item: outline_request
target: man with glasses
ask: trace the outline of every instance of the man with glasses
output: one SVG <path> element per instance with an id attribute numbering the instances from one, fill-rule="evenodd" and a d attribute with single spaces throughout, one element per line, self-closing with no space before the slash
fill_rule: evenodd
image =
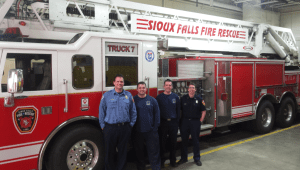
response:
<path id="1" fill-rule="evenodd" d="M 206 114 L 206 110 L 204 100 L 201 99 L 201 97 L 195 95 L 196 90 L 195 85 L 196 84 L 190 83 L 188 90 L 188 94 L 182 97 L 181 99 L 182 117 L 182 121 L 180 129 L 182 141 L 181 156 L 181 158 L 177 165 L 179 165 L 187 162 L 187 149 L 189 137 L 190 133 L 192 138 L 193 144 L 194 161 L 198 166 L 202 166 L 200 159 L 199 137 L 200 133 L 201 125 L 204 119 Z"/>

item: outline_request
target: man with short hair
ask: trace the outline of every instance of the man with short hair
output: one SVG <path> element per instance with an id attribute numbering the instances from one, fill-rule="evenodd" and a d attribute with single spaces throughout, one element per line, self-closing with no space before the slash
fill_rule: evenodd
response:
<path id="1" fill-rule="evenodd" d="M 105 170 L 124 170 L 126 165 L 127 147 L 128 142 L 131 134 L 131 130 L 134 125 L 136 121 L 137 114 L 136 113 L 136 109 L 133 98 L 130 92 L 123 90 L 124 82 L 124 78 L 121 74 L 117 74 L 113 82 L 115 88 L 111 90 L 106 92 L 103 96 L 100 103 L 99 112 L 99 122 L 101 127 L 103 131 L 105 143 Z M 118 153 L 118 161 L 116 165 L 114 162 L 114 154 L 117 147 Z"/>
<path id="2" fill-rule="evenodd" d="M 137 87 L 138 95 L 134 96 L 135 103 L 137 112 L 137 119 L 135 127 L 133 133 L 133 140 L 134 148 L 136 152 L 137 160 L 137 170 L 146 170 L 146 165 L 144 155 L 144 144 L 145 142 L 148 154 L 149 161 L 151 165 L 152 170 L 160 170 L 161 161 L 159 151 L 159 138 L 157 130 L 160 124 L 160 112 L 157 101 L 152 97 L 146 94 L 146 84 L 143 82 L 138 82 Z"/>
<path id="3" fill-rule="evenodd" d="M 192 138 L 193 143 L 194 161 L 198 166 L 202 166 L 200 159 L 199 137 L 200 133 L 201 125 L 204 119 L 206 114 L 206 110 L 204 101 L 200 96 L 196 96 L 195 94 L 196 90 L 195 84 L 191 83 L 190 84 L 188 90 L 188 94 L 183 96 L 181 99 L 182 116 L 182 120 L 180 129 L 182 141 L 181 158 L 178 164 L 182 164 L 187 162 L 188 161 L 187 156 L 187 151 L 189 136 L 190 133 Z"/>
<path id="4" fill-rule="evenodd" d="M 179 121 L 180 117 L 180 102 L 179 98 L 176 94 L 171 92 L 172 88 L 173 88 L 171 79 L 168 79 L 164 81 L 164 87 L 165 91 L 157 96 L 157 102 L 158 102 L 161 115 L 160 139 L 161 141 L 161 163 L 162 167 L 164 167 L 164 163 L 166 159 L 164 155 L 166 151 L 166 145 L 167 137 L 169 134 L 170 142 L 170 165 L 173 167 L 177 167 L 176 160 L 176 155 L 175 157 L 176 151 L 177 137 Z"/>

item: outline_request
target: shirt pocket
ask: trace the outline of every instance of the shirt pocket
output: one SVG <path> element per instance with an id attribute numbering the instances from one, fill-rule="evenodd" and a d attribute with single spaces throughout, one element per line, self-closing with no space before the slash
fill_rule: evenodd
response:
<path id="1" fill-rule="evenodd" d="M 116 108 L 117 106 L 117 101 L 115 100 L 109 100 L 108 105 L 108 109 L 112 110 Z"/>
<path id="2" fill-rule="evenodd" d="M 122 101 L 122 108 L 123 106 L 126 110 L 129 109 L 129 103 L 130 105 L 129 99 L 123 98 L 122 99 L 123 103 Z"/>

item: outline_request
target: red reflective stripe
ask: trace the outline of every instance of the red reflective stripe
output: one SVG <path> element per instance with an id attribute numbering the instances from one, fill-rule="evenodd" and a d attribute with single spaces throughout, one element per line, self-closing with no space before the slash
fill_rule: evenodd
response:
<path id="1" fill-rule="evenodd" d="M 148 22 L 148 20 L 144 19 L 136 19 L 139 21 L 144 21 Z"/>
<path id="2" fill-rule="evenodd" d="M 143 23 L 137 23 L 137 25 L 147 25 L 149 24 Z"/>
<path id="3" fill-rule="evenodd" d="M 148 28 L 141 27 L 137 27 L 137 29 L 146 29 Z"/>

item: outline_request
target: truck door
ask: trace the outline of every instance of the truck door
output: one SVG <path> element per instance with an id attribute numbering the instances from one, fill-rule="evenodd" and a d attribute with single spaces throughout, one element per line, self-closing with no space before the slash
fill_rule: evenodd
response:
<path id="1" fill-rule="evenodd" d="M 57 126 L 58 122 L 57 68 L 57 52 L 53 51 L 35 50 L 4 49 L 2 52 L 0 72 L 1 72 L 0 103 L 1 116 L 0 121 L 1 131 L 0 152 L 0 161 L 1 169 L 24 169 L 26 166 L 26 170 L 33 169 L 37 169 L 37 160 L 40 149 L 43 143 L 52 130 Z M 8 71 L 11 69 L 21 69 L 23 72 L 24 84 L 22 93 L 14 93 L 14 106 L 10 107 L 4 106 L 4 98 L 10 96 L 11 94 L 7 92 L 7 83 Z M 26 163 L 22 162 L 22 160 L 26 160 Z"/>
<path id="2" fill-rule="evenodd" d="M 230 66 L 230 62 L 226 61 L 220 61 L 217 66 L 217 70 L 218 74 L 217 79 L 217 127 L 226 126 L 224 125 L 229 125 L 231 121 L 231 85 Z"/>

